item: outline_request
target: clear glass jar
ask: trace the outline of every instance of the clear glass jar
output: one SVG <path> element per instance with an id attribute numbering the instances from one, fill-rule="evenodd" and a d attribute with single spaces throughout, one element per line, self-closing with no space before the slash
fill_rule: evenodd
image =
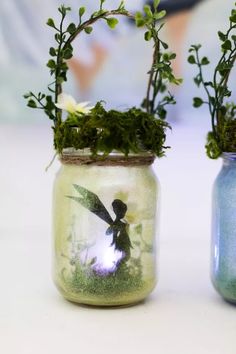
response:
<path id="1" fill-rule="evenodd" d="M 221 170 L 215 181 L 213 191 L 213 205 L 212 228 L 212 281 L 215 288 L 224 299 L 230 302 L 236 303 L 236 153 L 223 153 L 223 165 Z"/>
<path id="2" fill-rule="evenodd" d="M 157 201 L 159 194 L 159 184 L 150 165 L 133 165 L 134 160 L 130 161 L 131 166 L 119 166 L 116 162 L 111 165 L 104 163 L 79 165 L 75 163 L 76 155 L 67 155 L 71 161 L 63 163 L 56 177 L 54 186 L 53 209 L 54 255 L 54 280 L 57 287 L 64 297 L 71 301 L 83 304 L 99 306 L 120 306 L 136 303 L 147 297 L 154 288 L 156 283 L 156 248 L 155 243 L 156 229 Z M 134 159 L 139 158 L 133 155 Z"/>

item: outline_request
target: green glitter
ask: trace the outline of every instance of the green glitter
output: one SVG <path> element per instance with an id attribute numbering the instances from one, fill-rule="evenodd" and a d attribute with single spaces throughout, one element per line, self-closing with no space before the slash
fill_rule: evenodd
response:
<path id="1" fill-rule="evenodd" d="M 61 271 L 60 280 L 60 289 L 64 294 L 65 298 L 72 301 L 87 304 L 108 306 L 112 305 L 127 304 L 136 302 L 132 299 L 136 298 L 137 302 L 143 299 L 147 293 L 153 289 L 155 285 L 155 281 L 151 278 L 150 281 L 144 281 L 143 279 L 141 259 L 131 258 L 128 264 L 123 264 L 119 266 L 115 272 L 104 275 L 92 269 L 92 265 L 82 265 L 79 260 L 73 264 L 74 269 L 69 274 L 65 268 Z"/>
<path id="2" fill-rule="evenodd" d="M 132 268 L 123 264 L 116 272 L 105 276 L 98 275 L 95 272 L 88 269 L 83 269 L 81 265 L 77 265 L 75 271 L 72 272 L 72 276 L 65 280 L 68 286 L 72 292 L 77 294 L 81 293 L 85 295 L 93 295 L 112 298 L 123 294 L 136 291 L 142 288 L 143 286 L 141 267 L 134 273 Z"/>

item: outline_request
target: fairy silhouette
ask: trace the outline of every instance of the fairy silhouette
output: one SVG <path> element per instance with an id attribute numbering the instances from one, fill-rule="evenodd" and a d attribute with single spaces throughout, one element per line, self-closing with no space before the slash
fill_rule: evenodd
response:
<path id="1" fill-rule="evenodd" d="M 132 246 L 128 233 L 129 225 L 125 222 L 121 220 L 126 216 L 127 210 L 127 205 L 120 200 L 116 198 L 112 203 L 112 207 L 114 212 L 116 216 L 115 220 L 113 220 L 106 208 L 97 195 L 90 191 L 85 188 L 75 184 L 73 185 L 77 192 L 79 192 L 82 197 L 67 196 L 71 199 L 77 202 L 90 211 L 96 215 L 101 219 L 106 222 L 109 226 L 106 231 L 106 235 L 113 235 L 113 239 L 111 245 L 112 246 L 114 245 L 115 249 L 123 253 L 122 263 L 128 261 L 130 257 L 130 250 Z"/>

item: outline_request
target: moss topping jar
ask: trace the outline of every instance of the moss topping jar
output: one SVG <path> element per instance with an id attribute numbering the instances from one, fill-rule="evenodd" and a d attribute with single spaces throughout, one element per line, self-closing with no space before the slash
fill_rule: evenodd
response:
<path id="1" fill-rule="evenodd" d="M 155 244 L 156 228 L 157 202 L 159 195 L 159 184 L 151 167 L 155 157 L 147 153 L 140 155 L 131 155 L 127 158 L 118 154 L 112 154 L 105 159 L 92 159 L 87 152 L 65 150 L 61 157 L 62 165 L 56 177 L 54 186 L 53 207 L 54 261 L 54 281 L 61 294 L 68 300 L 83 304 L 98 306 L 118 306 L 134 304 L 146 298 L 154 288 L 156 283 L 156 249 Z"/>

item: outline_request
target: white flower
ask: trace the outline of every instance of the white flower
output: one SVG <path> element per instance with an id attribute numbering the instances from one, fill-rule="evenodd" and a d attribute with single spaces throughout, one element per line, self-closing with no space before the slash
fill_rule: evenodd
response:
<path id="1" fill-rule="evenodd" d="M 58 96 L 58 102 L 54 105 L 58 108 L 66 111 L 70 113 L 78 113 L 87 114 L 95 107 L 88 106 L 89 104 L 89 102 L 87 102 L 77 103 L 73 97 L 67 94 L 63 93 Z"/>

